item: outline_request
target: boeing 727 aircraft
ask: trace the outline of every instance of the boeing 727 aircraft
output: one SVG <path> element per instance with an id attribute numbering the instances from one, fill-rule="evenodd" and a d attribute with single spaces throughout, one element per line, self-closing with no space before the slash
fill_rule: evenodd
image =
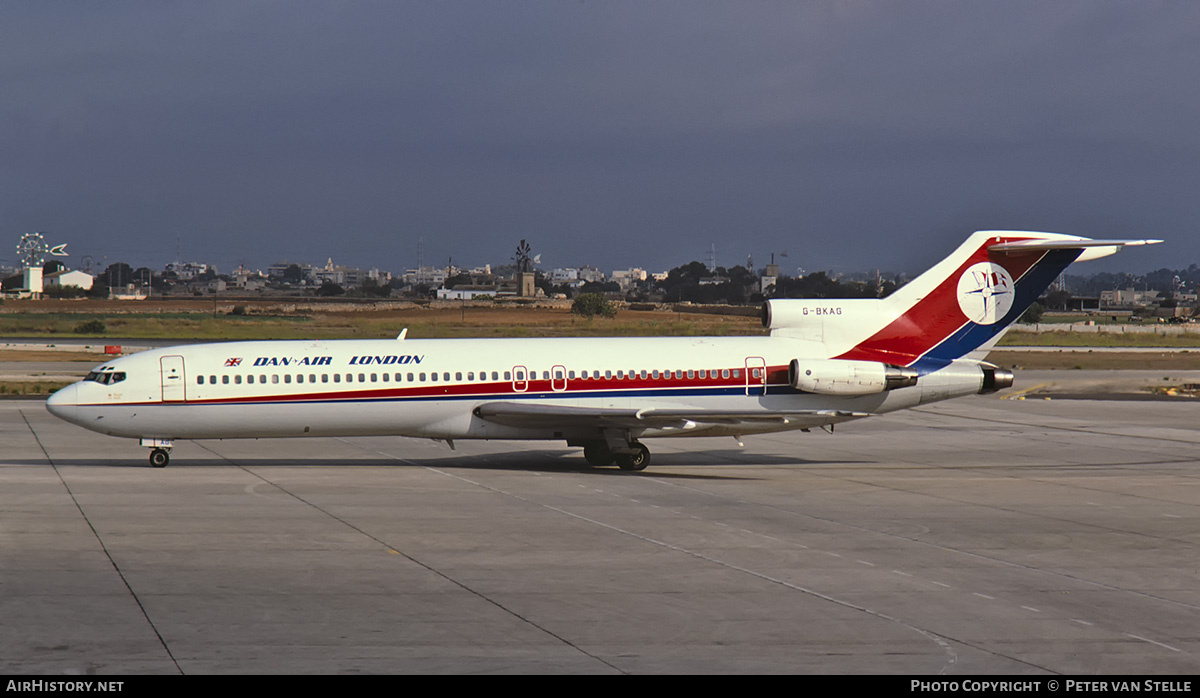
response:
<path id="1" fill-rule="evenodd" d="M 658 436 L 731 436 L 822 427 L 960 396 L 994 391 L 1012 385 L 1012 373 L 982 360 L 1001 335 L 1071 262 L 1111 255 L 1123 246 L 1154 243 L 1158 240 L 1097 240 L 1044 232 L 976 231 L 951 255 L 885 299 L 769 300 L 762 315 L 770 336 L 690 338 L 407 339 L 404 333 L 392 340 L 264 341 L 193 345 L 146 351 L 107 362 L 52 396 L 46 404 L 53 415 L 98 433 L 142 439 L 154 467 L 166 466 L 175 439 L 396 435 L 452 441 L 459 439 L 560 440 L 583 449 L 588 463 L 642 471 L 651 457 L 640 439 Z"/>

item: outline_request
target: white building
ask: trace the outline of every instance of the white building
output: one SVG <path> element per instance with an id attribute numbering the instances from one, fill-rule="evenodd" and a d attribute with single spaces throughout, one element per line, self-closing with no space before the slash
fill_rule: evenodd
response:
<path id="1" fill-rule="evenodd" d="M 459 287 L 454 289 L 438 288 L 436 294 L 436 298 L 440 300 L 471 300 L 482 297 L 487 298 L 495 298 L 498 292 L 493 288 L 480 289 L 476 288 Z"/>
<path id="2" fill-rule="evenodd" d="M 633 268 L 625 270 L 614 270 L 611 280 L 617 283 L 623 291 L 639 283 L 646 281 L 648 274 L 644 269 L 638 268 Z"/>
<path id="3" fill-rule="evenodd" d="M 94 281 L 94 277 L 82 271 L 76 270 L 64 270 L 44 275 L 43 280 L 43 287 L 50 286 L 78 286 L 86 291 L 92 288 Z"/>
<path id="4" fill-rule="evenodd" d="M 175 273 L 177 279 L 183 281 L 189 281 L 207 273 L 211 269 L 214 274 L 217 273 L 216 267 L 201 263 L 179 262 L 174 262 L 166 265 L 165 271 Z"/>

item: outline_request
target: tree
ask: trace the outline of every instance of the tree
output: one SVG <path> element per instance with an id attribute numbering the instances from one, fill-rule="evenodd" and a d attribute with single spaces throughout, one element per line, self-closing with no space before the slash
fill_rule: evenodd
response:
<path id="1" fill-rule="evenodd" d="M 1024 313 L 1018 321 L 1025 324 L 1035 324 L 1041 321 L 1044 311 L 1043 305 L 1035 301 Z"/>
<path id="2" fill-rule="evenodd" d="M 86 292 L 83 288 L 77 285 L 52 285 L 46 286 L 43 290 L 43 296 L 47 298 L 81 298 L 85 296 Z"/>
<path id="3" fill-rule="evenodd" d="M 615 316 L 617 311 L 615 305 L 599 294 L 590 293 L 579 294 L 572 304 L 571 312 L 581 316 L 590 321 L 597 315 L 610 318 Z"/>
<path id="4" fill-rule="evenodd" d="M 361 283 L 355 295 L 366 297 L 388 297 L 391 293 L 391 287 L 387 285 L 380 285 L 376 279 L 367 277 Z"/>
<path id="5" fill-rule="evenodd" d="M 110 287 L 118 287 L 125 286 L 132 282 L 133 278 L 133 270 L 129 265 L 123 262 L 116 262 L 108 266 L 103 273 L 100 274 L 98 278 L 101 283 Z"/>
<path id="6" fill-rule="evenodd" d="M 1068 310 L 1073 295 L 1066 291 L 1055 290 L 1047 293 L 1044 299 L 1046 307 L 1058 310 Z"/>

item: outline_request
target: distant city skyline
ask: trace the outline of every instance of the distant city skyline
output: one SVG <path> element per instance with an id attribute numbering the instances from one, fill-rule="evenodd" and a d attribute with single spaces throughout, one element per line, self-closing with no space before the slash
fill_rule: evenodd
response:
<path id="1" fill-rule="evenodd" d="M 549 0 L 365 3 L 149 3 L 118 0 L 104 3 L 0 3 L 0 240 L 43 230 L 73 255 L 159 266 L 175 259 L 262 268 L 283 258 L 398 271 L 416 265 L 420 237 L 426 265 L 453 258 L 466 267 L 508 260 L 517 241 L 527 238 L 548 268 L 588 264 L 608 270 L 635 266 L 660 271 L 705 257 L 713 244 L 724 267 L 787 250 L 792 269 L 921 271 L 976 229 L 1030 229 L 1100 237 L 1154 237 L 1167 243 L 1080 269 L 1145 271 L 1199 260 L 1200 94 L 1200 4 L 1077 0 L 992 3 L 738 3 L 707 1 L 564 3 Z"/>

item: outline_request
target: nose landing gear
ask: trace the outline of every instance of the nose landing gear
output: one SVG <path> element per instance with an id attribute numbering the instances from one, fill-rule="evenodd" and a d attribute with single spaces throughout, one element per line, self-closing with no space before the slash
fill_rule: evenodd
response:
<path id="1" fill-rule="evenodd" d="M 172 441 L 163 439 L 142 439 L 140 442 L 142 446 L 153 448 L 149 457 L 150 466 L 157 468 L 166 467 L 170 460 L 170 453 L 172 446 Z"/>

